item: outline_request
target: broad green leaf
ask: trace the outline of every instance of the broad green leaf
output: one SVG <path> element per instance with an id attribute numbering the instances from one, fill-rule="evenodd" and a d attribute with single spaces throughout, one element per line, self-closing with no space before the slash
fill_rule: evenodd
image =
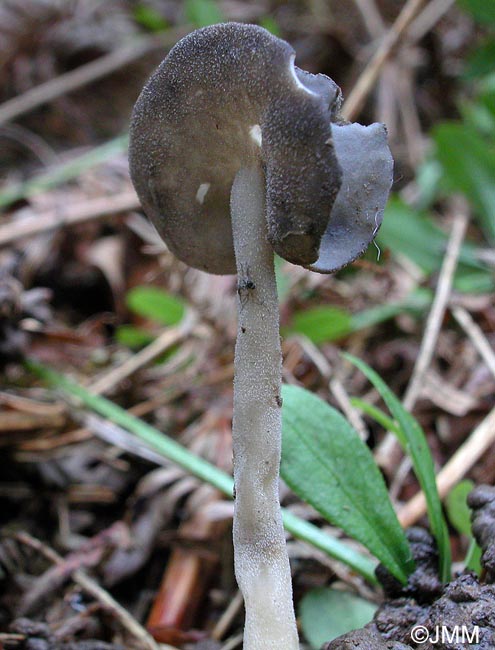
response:
<path id="1" fill-rule="evenodd" d="M 282 391 L 284 401 L 282 410 L 283 434 L 281 476 L 296 494 L 310 504 L 328 520 L 367 547 L 401 582 L 405 582 L 413 567 L 409 545 L 391 504 L 383 478 L 375 463 L 370 450 L 345 418 L 320 398 L 300 387 L 285 385 Z"/>
<path id="2" fill-rule="evenodd" d="M 379 305 L 353 314 L 341 309 L 333 307 L 316 307 L 295 313 L 290 326 L 285 329 L 285 333 L 297 333 L 305 335 L 315 344 L 334 341 L 340 339 L 349 334 L 384 322 L 404 312 L 421 313 L 431 304 L 431 293 L 427 290 L 416 290 L 404 301 Z"/>
<path id="3" fill-rule="evenodd" d="M 436 484 L 435 470 L 432 456 L 427 443 L 425 435 L 419 424 L 411 414 L 405 410 L 400 402 L 377 373 L 361 360 L 345 352 L 344 357 L 363 372 L 380 394 L 401 430 L 398 438 L 405 451 L 411 458 L 416 476 L 425 495 L 430 526 L 437 543 L 440 560 L 439 570 L 441 579 L 445 582 L 450 581 L 451 566 L 450 543 L 446 522 L 442 511 L 442 507 Z"/>
<path id="4" fill-rule="evenodd" d="M 481 226 L 486 236 L 491 243 L 495 242 L 495 151 L 488 146 L 486 141 L 473 129 L 466 125 L 459 123 L 445 123 L 438 126 L 433 132 L 433 137 L 436 144 L 436 155 L 444 170 L 444 176 L 451 190 L 463 193 L 473 203 L 480 221 Z"/>
<path id="5" fill-rule="evenodd" d="M 116 340 L 122 345 L 126 346 L 132 349 L 138 349 L 152 342 L 155 337 L 147 331 L 132 325 L 121 325 L 116 329 L 115 336 Z"/>
<path id="6" fill-rule="evenodd" d="M 458 0 L 458 4 L 466 11 L 470 13 L 475 20 L 480 23 L 490 25 L 495 28 L 495 4 L 494 0 Z"/>
<path id="7" fill-rule="evenodd" d="M 178 299 L 160 288 L 151 286 L 139 286 L 130 290 L 126 297 L 126 303 L 129 309 L 140 316 L 151 319 L 166 325 L 174 325 L 180 322 L 184 314 L 185 310 L 184 304 Z"/>
<path id="8" fill-rule="evenodd" d="M 294 314 L 289 331 L 305 335 L 316 344 L 336 340 L 348 334 L 352 331 L 352 318 L 350 314 L 344 310 L 333 307 L 315 307 Z"/>
<path id="9" fill-rule="evenodd" d="M 182 467 L 188 472 L 215 487 L 229 498 L 233 497 L 233 480 L 231 476 L 181 445 L 175 440 L 102 396 L 92 393 L 85 388 L 48 367 L 31 360 L 26 360 L 25 365 L 29 371 L 58 390 L 67 398 L 76 398 L 79 408 L 81 403 L 86 407 L 106 418 L 136 436 L 147 445 L 166 458 Z M 282 509 L 282 518 L 287 531 L 324 552 L 330 556 L 343 562 L 365 577 L 371 584 L 378 584 L 374 573 L 375 564 L 371 559 L 350 546 L 324 532 L 316 526 L 298 517 L 292 512 Z"/>
<path id="10" fill-rule="evenodd" d="M 323 644 L 353 630 L 361 628 L 371 621 L 376 610 L 377 606 L 352 593 L 329 588 L 323 587 L 309 591 L 302 599 L 299 606 L 299 616 L 303 633 L 313 650 L 319 650 Z"/>
<path id="11" fill-rule="evenodd" d="M 215 0 L 185 0 L 184 6 L 186 18 L 195 28 L 199 28 L 218 23 L 224 22 L 225 19 Z"/>

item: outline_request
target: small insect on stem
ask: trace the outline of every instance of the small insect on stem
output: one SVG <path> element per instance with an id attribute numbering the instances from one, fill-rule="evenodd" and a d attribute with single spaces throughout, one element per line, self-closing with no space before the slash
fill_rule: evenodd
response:
<path id="1" fill-rule="evenodd" d="M 249 267 L 243 268 L 241 265 L 239 276 L 238 275 L 237 291 L 241 305 L 243 308 L 250 297 L 251 293 L 257 288 L 251 277 Z"/>

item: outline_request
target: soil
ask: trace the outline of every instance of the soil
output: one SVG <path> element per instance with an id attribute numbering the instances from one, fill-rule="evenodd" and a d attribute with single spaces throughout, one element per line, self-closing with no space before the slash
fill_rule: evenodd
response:
<path id="1" fill-rule="evenodd" d="M 432 538 L 424 529 L 414 528 L 408 530 L 408 536 L 416 563 L 416 570 L 411 576 L 407 585 L 403 588 L 381 565 L 376 571 L 388 599 L 378 609 L 372 622 L 363 628 L 344 635 L 325 645 L 323 650 L 405 650 L 416 648 L 423 650 L 462 650 L 474 647 L 479 650 L 493 650 L 495 646 L 495 587 L 494 583 L 495 533 L 495 487 L 482 485 L 470 492 L 468 502 L 473 511 L 473 533 L 482 550 L 481 562 L 483 569 L 481 580 L 471 572 L 464 572 L 447 585 L 442 587 L 435 569 L 438 559 Z"/>

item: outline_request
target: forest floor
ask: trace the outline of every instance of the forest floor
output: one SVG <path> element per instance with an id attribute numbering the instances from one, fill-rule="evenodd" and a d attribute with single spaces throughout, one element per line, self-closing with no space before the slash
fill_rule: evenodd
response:
<path id="1" fill-rule="evenodd" d="M 426 505 L 413 472 L 395 437 L 356 405 L 355 397 L 383 409 L 381 397 L 359 370 L 341 357 L 342 350 L 361 358 L 376 371 L 422 426 L 434 459 L 439 494 L 446 504 L 454 570 L 461 571 L 470 539 L 456 524 L 456 507 L 447 501 L 457 483 L 495 484 L 495 378 L 494 217 L 472 187 L 446 182 L 447 150 L 466 121 L 483 118 L 495 105 L 478 102 L 478 86 L 465 75 L 467 60 L 489 29 L 451 1 L 335 0 L 328 2 L 184 2 L 166 0 L 59 3 L 55 0 L 5 0 L 0 9 L 0 443 L 0 650 L 231 649 L 242 645 L 243 608 L 233 574 L 231 541 L 232 501 L 145 444 L 121 422 L 85 404 L 69 390 L 56 389 L 36 372 L 34 361 L 115 404 L 230 474 L 233 360 L 236 326 L 236 277 L 214 276 L 186 267 L 167 250 L 145 218 L 131 184 L 127 165 L 127 133 L 132 107 L 147 77 L 175 42 L 194 27 L 215 19 L 255 22 L 273 30 L 295 47 L 299 67 L 331 76 L 344 90 L 346 116 L 366 124 L 377 120 L 386 123 L 395 163 L 393 194 L 377 243 L 364 257 L 334 276 L 317 275 L 284 262 L 277 265 L 283 340 L 284 382 L 307 388 L 344 413 L 373 452 L 402 526 L 427 526 Z M 308 592 L 332 586 L 379 605 L 384 591 L 309 543 L 288 538 L 297 609 Z M 367 552 L 281 485 L 282 504 L 354 548 Z M 484 187 L 495 197 L 495 171 Z"/>

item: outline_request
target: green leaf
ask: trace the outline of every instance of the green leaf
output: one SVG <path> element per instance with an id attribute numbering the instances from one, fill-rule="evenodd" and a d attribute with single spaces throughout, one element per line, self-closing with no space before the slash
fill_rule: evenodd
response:
<path id="1" fill-rule="evenodd" d="M 472 535 L 471 530 L 470 509 L 467 504 L 466 500 L 469 493 L 474 487 L 474 483 L 468 479 L 461 481 L 450 490 L 445 500 L 445 505 L 448 517 L 451 523 L 458 532 L 470 536 Z"/>
<path id="2" fill-rule="evenodd" d="M 433 132 L 433 137 L 436 144 L 437 157 L 442 165 L 444 172 L 444 176 L 451 190 L 463 193 L 473 204 L 475 208 L 485 235 L 491 243 L 495 242 L 495 151 L 488 146 L 486 140 L 470 127 L 460 123 L 445 123 L 438 126 Z"/>
<path id="3" fill-rule="evenodd" d="M 214 0 L 185 0 L 185 14 L 188 21 L 196 28 L 204 27 L 210 25 L 223 22 L 225 19 L 217 4 Z"/>
<path id="4" fill-rule="evenodd" d="M 466 568 L 476 572 L 479 576 L 481 569 L 480 561 L 481 557 L 481 550 L 472 534 L 471 523 L 471 511 L 467 503 L 467 496 L 474 486 L 472 481 L 465 479 L 456 484 L 450 491 L 445 500 L 445 506 L 449 520 L 452 525 L 458 532 L 467 536 L 470 540 L 470 545 L 465 560 Z"/>
<path id="5" fill-rule="evenodd" d="M 445 582 L 450 581 L 451 569 L 450 542 L 446 522 L 444 517 L 436 483 L 434 463 L 424 433 L 419 424 L 410 413 L 406 410 L 377 373 L 361 360 L 344 352 L 344 357 L 363 372 L 380 394 L 400 428 L 400 434 L 398 438 L 405 451 L 411 458 L 416 476 L 425 495 L 430 526 L 437 543 L 440 560 L 439 570 L 441 579 Z"/>
<path id="6" fill-rule="evenodd" d="M 127 294 L 126 299 L 126 303 L 129 309 L 138 315 L 142 317 L 151 319 L 166 325 L 175 325 L 180 322 L 184 315 L 185 309 L 184 304 L 178 299 L 160 288 L 151 286 L 139 286 L 130 290 Z"/>
<path id="7" fill-rule="evenodd" d="M 488 38 L 476 48 L 468 58 L 465 76 L 468 78 L 479 78 L 492 73 L 494 69 L 495 53 L 495 38 Z"/>
<path id="8" fill-rule="evenodd" d="M 274 259 L 274 263 L 276 282 L 279 304 L 283 304 L 287 298 L 290 292 L 291 284 L 289 273 L 285 270 L 285 266 L 286 262 L 282 258 L 275 254 Z"/>
<path id="9" fill-rule="evenodd" d="M 313 343 L 317 344 L 338 339 L 348 334 L 352 331 L 352 318 L 350 314 L 344 310 L 332 307 L 315 307 L 294 314 L 289 331 L 298 333 L 307 336 Z"/>
<path id="10" fill-rule="evenodd" d="M 471 538 L 470 546 L 469 547 L 464 561 L 466 569 L 472 571 L 480 576 L 482 571 L 481 560 L 482 552 L 475 539 Z"/>
<path id="11" fill-rule="evenodd" d="M 278 37 L 282 36 L 280 28 L 278 24 L 273 16 L 269 15 L 262 17 L 259 23 L 261 26 L 274 35 Z"/>
<path id="12" fill-rule="evenodd" d="M 156 9 L 149 5 L 144 3 L 140 3 L 133 9 L 133 14 L 135 21 L 143 27 L 152 32 L 158 32 L 163 31 L 169 27 L 168 23 Z"/>
<path id="13" fill-rule="evenodd" d="M 139 349 L 149 344 L 154 340 L 154 336 L 145 330 L 131 325 L 121 325 L 116 329 L 115 336 L 118 343 L 132 349 Z"/>
<path id="14" fill-rule="evenodd" d="M 370 450 L 343 416 L 318 397 L 300 387 L 285 385 L 282 390 L 283 400 L 282 416 L 283 432 L 281 476 L 296 494 L 310 504 L 328 520 L 367 547 L 401 582 L 405 582 L 413 567 L 409 545 L 391 504 L 383 478 L 375 463 Z"/>
<path id="15" fill-rule="evenodd" d="M 442 167 L 436 159 L 430 156 L 420 163 L 416 170 L 416 176 L 415 181 L 418 190 L 418 194 L 415 200 L 415 207 L 420 211 L 428 209 L 436 200 L 439 192 L 442 173 Z"/>
<path id="16" fill-rule="evenodd" d="M 319 650 L 323 644 L 353 630 L 361 628 L 371 621 L 376 610 L 377 606 L 352 593 L 324 587 L 309 591 L 302 599 L 299 606 L 299 614 L 302 630 L 312 649 Z"/>
<path id="17" fill-rule="evenodd" d="M 420 289 L 412 293 L 405 301 L 379 305 L 353 314 L 341 309 L 333 307 L 316 307 L 295 313 L 289 327 L 285 329 L 285 333 L 298 333 L 307 336 L 313 343 L 318 344 L 338 340 L 352 333 L 384 322 L 404 312 L 421 313 L 431 304 L 432 297 L 430 291 Z"/>
<path id="18" fill-rule="evenodd" d="M 470 13 L 471 15 L 477 22 L 495 27 L 495 2 L 492 0 L 458 0 L 458 4 L 466 11 Z"/>
<path id="19" fill-rule="evenodd" d="M 446 234 L 436 226 L 430 218 L 404 204 L 399 198 L 393 197 L 388 203 L 384 220 L 377 237 L 379 243 L 382 247 L 387 248 L 394 254 L 402 254 L 412 261 L 429 275 L 439 270 L 444 256 L 448 238 Z M 466 241 L 461 248 L 454 285 L 457 290 L 475 291 L 477 287 L 481 291 L 492 290 L 494 285 L 493 275 L 487 267 L 476 258 L 476 247 Z"/>
<path id="20" fill-rule="evenodd" d="M 102 396 L 92 393 L 80 385 L 51 369 L 33 360 L 28 360 L 24 362 L 28 370 L 63 393 L 67 397 L 74 398 L 85 406 L 135 435 L 155 451 L 182 467 L 188 472 L 215 487 L 229 498 L 233 497 L 233 480 L 231 476 L 197 455 L 191 452 L 176 441 Z M 359 573 L 374 585 L 378 582 L 374 574 L 375 563 L 368 557 L 337 539 L 325 533 L 313 524 L 301 519 L 289 511 L 282 509 L 282 517 L 286 530 L 296 537 L 310 544 L 336 559 L 343 562 Z"/>

